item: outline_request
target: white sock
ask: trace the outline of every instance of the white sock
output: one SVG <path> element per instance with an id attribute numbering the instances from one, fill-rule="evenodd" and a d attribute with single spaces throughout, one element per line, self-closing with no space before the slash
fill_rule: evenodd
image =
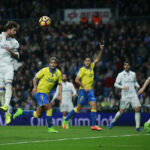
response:
<path id="1" fill-rule="evenodd" d="M 135 118 L 136 128 L 139 128 L 140 126 L 140 112 L 135 112 Z"/>
<path id="2" fill-rule="evenodd" d="M 149 123 L 150 126 L 150 119 L 146 122 Z"/>
<path id="3" fill-rule="evenodd" d="M 12 86 L 9 84 L 8 83 L 5 87 L 6 90 L 5 95 L 5 105 L 9 106 L 12 94 Z"/>
<path id="4" fill-rule="evenodd" d="M 4 105 L 5 101 L 5 90 L 1 89 L 0 92 L 0 102 L 2 106 Z"/>
<path id="5" fill-rule="evenodd" d="M 115 123 L 119 118 L 122 114 L 121 115 L 120 111 L 118 111 L 115 116 L 112 122 Z"/>
<path id="6" fill-rule="evenodd" d="M 63 120 L 66 119 L 66 116 L 63 116 Z"/>

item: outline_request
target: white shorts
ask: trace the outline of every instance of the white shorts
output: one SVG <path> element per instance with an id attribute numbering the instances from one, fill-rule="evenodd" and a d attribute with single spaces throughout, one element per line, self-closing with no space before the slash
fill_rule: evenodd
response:
<path id="1" fill-rule="evenodd" d="M 141 107 L 141 104 L 137 96 L 137 95 L 132 96 L 134 97 L 122 97 L 120 101 L 120 109 L 127 109 L 130 105 L 134 108 L 135 107 Z"/>
<path id="2" fill-rule="evenodd" d="M 0 87 L 4 87 L 6 82 L 12 83 L 14 75 L 14 70 L 12 66 L 10 66 L 6 67 L 0 68 Z"/>
<path id="3" fill-rule="evenodd" d="M 69 111 L 73 110 L 74 107 L 72 103 L 68 103 L 70 104 L 60 104 L 60 111 L 63 112 L 71 112 Z"/>

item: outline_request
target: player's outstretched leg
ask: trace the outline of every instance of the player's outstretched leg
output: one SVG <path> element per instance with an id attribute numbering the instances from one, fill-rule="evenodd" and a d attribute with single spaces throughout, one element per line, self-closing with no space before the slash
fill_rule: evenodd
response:
<path id="1" fill-rule="evenodd" d="M 144 123 L 144 130 L 145 132 L 150 133 L 150 118 L 148 121 Z"/>
<path id="2" fill-rule="evenodd" d="M 30 116 L 32 116 L 36 118 L 38 118 L 38 116 L 36 112 L 37 111 L 29 110 L 23 110 L 20 108 L 18 108 L 16 112 L 13 116 L 13 119 L 15 119 L 19 116 L 24 115 L 32 117 Z"/>
<path id="3" fill-rule="evenodd" d="M 67 112 L 62 112 L 63 116 L 62 127 L 64 126 L 66 117 Z M 66 129 L 69 129 L 69 122 L 67 122 Z"/>
<path id="4" fill-rule="evenodd" d="M 12 86 L 10 82 L 8 82 L 7 84 L 6 82 L 5 91 L 5 104 L 4 105 L 0 107 L 0 111 L 5 112 L 9 111 L 8 110 L 8 106 L 9 106 L 12 94 Z"/>
<path id="5" fill-rule="evenodd" d="M 91 114 L 90 112 L 91 122 L 91 126 L 92 124 L 91 129 L 94 130 L 100 131 L 103 129 L 97 126 L 96 125 L 97 109 L 96 111 L 96 100 L 93 93 L 94 92 L 90 93 L 89 94 L 90 99 L 89 104 L 91 108 Z"/>
<path id="6" fill-rule="evenodd" d="M 96 120 L 97 114 L 96 109 L 91 109 L 91 113 L 90 113 L 92 125 L 91 128 L 93 130 L 101 131 L 103 129 L 97 126 L 96 125 Z"/>
<path id="7" fill-rule="evenodd" d="M 136 127 L 136 131 L 140 132 L 144 131 L 140 128 L 140 108 L 138 107 L 134 107 L 135 113 L 135 121 Z"/>
<path id="8" fill-rule="evenodd" d="M 65 130 L 69 122 L 69 118 L 70 120 L 75 114 L 79 112 L 76 106 L 67 116 L 66 118 L 63 122 L 62 126 L 64 130 Z"/>
<path id="9" fill-rule="evenodd" d="M 48 132 L 52 133 L 56 133 L 59 132 L 55 130 L 52 125 L 52 109 L 50 109 L 46 111 L 46 118 L 48 126 Z"/>
<path id="10" fill-rule="evenodd" d="M 69 121 L 64 120 L 67 118 L 63 119 L 62 125 L 63 129 L 69 129 Z"/>
<path id="11" fill-rule="evenodd" d="M 2 105 L 2 107 L 5 103 L 5 88 L 4 87 L 0 87 L 0 101 Z M 9 124 L 11 121 L 11 115 L 8 110 L 5 114 L 5 118 L 6 124 Z"/>
<path id="12" fill-rule="evenodd" d="M 0 111 L 3 112 L 7 112 L 8 108 L 7 106 L 4 106 L 5 102 L 5 87 L 0 87 L 0 101 L 2 106 L 0 107 Z"/>
<path id="13" fill-rule="evenodd" d="M 110 124 L 109 127 L 109 129 L 112 129 L 116 122 L 120 117 L 122 114 L 120 111 L 118 111 L 115 116 L 113 120 Z"/>
<path id="14" fill-rule="evenodd" d="M 11 116 L 12 116 L 10 112 L 9 114 L 9 111 L 5 113 L 5 119 L 7 126 L 11 121 Z"/>
<path id="15" fill-rule="evenodd" d="M 16 112 L 13 116 L 13 119 L 17 119 L 15 118 L 23 114 L 23 110 L 20 108 L 18 108 Z"/>

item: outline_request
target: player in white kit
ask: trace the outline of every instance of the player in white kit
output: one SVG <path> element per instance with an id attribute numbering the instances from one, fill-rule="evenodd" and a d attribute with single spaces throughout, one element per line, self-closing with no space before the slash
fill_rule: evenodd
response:
<path id="1" fill-rule="evenodd" d="M 150 81 L 150 77 L 148 77 L 148 78 L 145 82 L 143 86 L 138 92 L 139 95 L 143 93 L 148 85 L 149 85 Z M 149 133 L 150 133 L 150 119 L 144 123 L 144 130 Z"/>
<path id="2" fill-rule="evenodd" d="M 68 112 L 69 112 L 74 108 L 72 100 L 72 97 L 76 95 L 76 91 L 72 83 L 67 81 L 67 76 L 68 75 L 64 74 L 62 76 L 62 101 L 60 105 L 60 110 L 63 114 L 63 123 L 65 119 Z M 59 85 L 58 85 L 55 93 L 53 97 L 53 99 L 54 101 L 57 97 L 59 100 Z M 68 123 L 66 128 L 69 128 L 69 124 Z"/>
<path id="3" fill-rule="evenodd" d="M 19 49 L 19 44 L 17 40 L 15 38 L 16 33 L 19 27 L 19 25 L 14 21 L 8 21 L 8 22 L 5 27 L 5 32 L 2 32 L 0 35 L 0 98 L 1 104 L 0 111 L 8 113 L 5 113 L 5 117 L 7 125 L 11 120 L 11 115 L 8 111 L 8 106 L 9 106 L 12 94 L 12 84 L 14 73 L 13 63 L 13 59 L 17 59 L 19 58 L 18 47 Z"/>
<path id="4" fill-rule="evenodd" d="M 118 75 L 115 82 L 114 86 L 122 90 L 120 104 L 120 109 L 116 114 L 113 120 L 109 126 L 110 129 L 112 129 L 115 123 L 120 116 L 124 113 L 125 109 L 127 109 L 130 104 L 131 104 L 135 111 L 135 115 L 136 131 L 142 131 L 142 129 L 140 127 L 140 109 L 141 105 L 136 92 L 136 89 L 139 89 L 140 87 L 136 79 L 136 75 L 135 72 L 130 71 L 130 65 L 128 61 L 125 61 L 124 64 L 124 71 L 123 71 L 120 73 Z"/>

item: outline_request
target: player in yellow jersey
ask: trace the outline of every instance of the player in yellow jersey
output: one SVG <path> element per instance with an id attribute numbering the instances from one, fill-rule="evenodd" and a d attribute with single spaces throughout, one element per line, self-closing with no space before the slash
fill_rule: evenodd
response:
<path id="1" fill-rule="evenodd" d="M 34 96 L 34 93 L 38 104 L 37 110 L 36 111 L 30 110 L 23 110 L 20 108 L 18 108 L 16 113 L 14 114 L 13 119 L 21 115 L 32 116 L 36 118 L 39 118 L 46 110 L 46 116 L 48 127 L 48 132 L 56 133 L 57 132 L 52 126 L 52 107 L 50 103 L 49 102 L 49 96 L 48 96 L 50 92 L 57 83 L 59 84 L 59 90 L 60 102 L 62 98 L 62 84 L 61 86 L 62 81 L 61 76 L 61 72 L 60 70 L 56 68 L 58 63 L 58 61 L 55 57 L 51 57 L 53 58 L 50 58 L 50 62 L 49 66 L 42 69 L 36 74 L 33 80 L 33 83 L 34 87 L 32 92 Z M 39 82 L 38 84 L 38 80 L 39 78 Z"/>
<path id="2" fill-rule="evenodd" d="M 95 62 L 91 62 L 91 61 L 90 57 L 86 57 L 84 61 L 84 66 L 81 68 L 80 69 L 78 73 L 75 81 L 80 87 L 79 91 L 78 92 L 78 103 L 76 107 L 68 114 L 63 124 L 63 128 L 66 129 L 66 125 L 67 125 L 70 118 L 74 116 L 74 114 L 79 112 L 85 103 L 88 102 L 91 108 L 91 115 L 90 113 L 91 119 L 91 129 L 94 130 L 99 130 L 97 131 L 103 130 L 100 127 L 96 126 L 96 114 L 97 116 L 96 109 L 96 101 L 92 88 L 93 83 L 94 79 L 94 68 L 95 64 L 99 62 L 101 58 L 104 47 L 105 46 L 100 43 L 100 51 L 98 55 L 94 61 Z"/>

